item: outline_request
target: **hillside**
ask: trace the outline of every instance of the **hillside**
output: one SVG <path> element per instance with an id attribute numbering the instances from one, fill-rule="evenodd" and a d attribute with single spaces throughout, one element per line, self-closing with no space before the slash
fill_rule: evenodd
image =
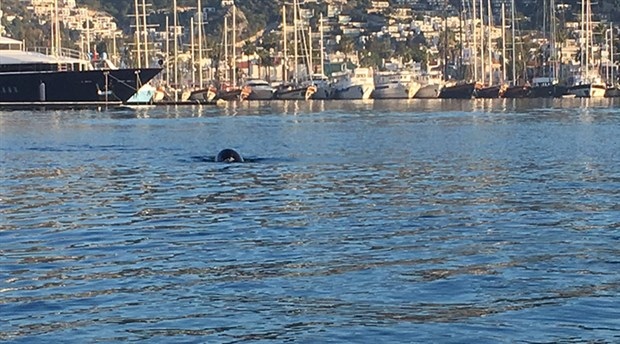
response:
<path id="1" fill-rule="evenodd" d="M 283 0 L 237 0 L 236 3 L 240 14 L 238 24 L 240 39 L 251 36 L 271 25 L 277 24 L 281 20 L 280 13 Z M 6 15 L 15 14 L 22 18 L 9 23 L 3 18 L 3 23 L 10 35 L 14 37 L 25 38 L 27 43 L 44 42 L 49 33 L 45 26 L 40 26 L 19 0 L 2 0 L 1 5 Z M 132 29 L 134 0 L 77 0 L 78 6 L 86 6 L 90 8 L 103 10 L 111 14 L 116 20 L 120 28 L 128 35 Z M 517 13 L 528 19 L 521 24 L 532 30 L 541 28 L 543 19 L 540 8 L 550 0 L 536 0 L 534 1 L 517 1 Z M 215 9 L 206 20 L 206 31 L 211 38 L 217 40 L 221 37 L 222 23 L 225 11 L 221 6 L 221 0 L 202 0 L 203 6 Z M 145 0 L 149 7 L 149 23 L 156 24 L 163 28 L 168 12 L 172 11 L 171 7 L 172 1 L 168 0 Z M 601 0 L 593 6 L 593 11 L 599 18 L 618 23 L 620 22 L 620 0 Z M 370 0 L 349 0 L 344 6 L 343 10 L 356 20 L 363 20 L 366 15 L 366 8 L 370 5 Z M 577 20 L 580 7 L 579 0 L 564 0 L 560 2 L 571 6 L 571 11 L 558 14 L 562 21 Z M 177 0 L 178 8 L 196 7 L 196 0 Z M 304 5 L 314 7 L 315 13 L 326 12 L 325 3 L 319 0 L 321 4 L 316 3 Z M 460 7 L 462 0 L 447 0 L 456 8 Z M 180 23 L 184 25 L 189 21 L 189 16 L 181 14 Z"/>

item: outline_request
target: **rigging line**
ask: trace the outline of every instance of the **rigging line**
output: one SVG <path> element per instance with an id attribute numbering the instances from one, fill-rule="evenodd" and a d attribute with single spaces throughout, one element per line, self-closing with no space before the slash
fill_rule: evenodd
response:
<path id="1" fill-rule="evenodd" d="M 134 90 L 137 91 L 139 87 L 137 88 L 134 87 L 123 80 L 120 79 L 112 75 L 108 75 L 109 78 L 113 79 L 119 83 L 120 84 L 125 85 L 125 86 Z M 138 85 L 141 87 L 143 84 L 140 78 L 139 73 L 136 73 L 136 85 Z"/>

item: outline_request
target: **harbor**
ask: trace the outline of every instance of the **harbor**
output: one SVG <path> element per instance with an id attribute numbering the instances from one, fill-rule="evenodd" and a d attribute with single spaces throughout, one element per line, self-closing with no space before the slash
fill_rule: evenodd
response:
<path id="1" fill-rule="evenodd" d="M 171 8 L 157 15 L 148 12 L 146 4 L 134 3 L 132 42 L 126 42 L 121 55 L 116 48 L 116 38 L 108 45 L 102 31 L 91 40 L 88 23 L 86 44 L 80 43 L 77 50 L 66 49 L 61 41 L 65 33 L 58 27 L 59 15 L 52 16 L 50 44 L 45 53 L 35 53 L 22 41 L 6 37 L 0 39 L 0 49 L 5 57 L 0 64 L 0 103 L 41 102 L 67 103 L 120 102 L 126 105 L 152 104 L 171 105 L 214 104 L 219 101 L 271 100 L 440 99 L 509 98 L 620 97 L 617 44 L 618 28 L 589 1 L 583 0 L 581 8 L 561 6 L 550 0 L 541 9 L 542 16 L 528 26 L 541 25 L 539 30 L 526 29 L 518 14 L 526 9 L 512 1 L 477 1 L 449 2 L 445 12 L 422 10 L 415 16 L 414 8 L 400 7 L 387 11 L 389 4 L 377 0 L 367 7 L 367 22 L 358 21 L 338 5 L 327 3 L 320 11 L 296 0 L 281 6 L 273 16 L 279 20 L 248 36 L 249 13 L 233 1 L 223 1 L 216 7 L 204 7 L 199 0 L 195 7 L 178 7 L 175 1 Z M 377 31 L 368 18 L 382 17 L 386 26 Z M 563 18 L 570 9 L 573 22 Z M 74 11 L 73 7 L 64 4 L 66 11 Z M 219 19 L 209 21 L 204 17 L 215 16 Z"/>

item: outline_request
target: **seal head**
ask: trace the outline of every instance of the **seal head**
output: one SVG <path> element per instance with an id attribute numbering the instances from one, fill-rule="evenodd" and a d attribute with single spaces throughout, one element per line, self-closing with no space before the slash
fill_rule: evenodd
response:
<path id="1" fill-rule="evenodd" d="M 228 149 L 224 149 L 217 154 L 215 161 L 218 162 L 236 163 L 240 163 L 244 162 L 244 160 L 242 156 L 236 151 L 232 149 L 226 148 Z"/>

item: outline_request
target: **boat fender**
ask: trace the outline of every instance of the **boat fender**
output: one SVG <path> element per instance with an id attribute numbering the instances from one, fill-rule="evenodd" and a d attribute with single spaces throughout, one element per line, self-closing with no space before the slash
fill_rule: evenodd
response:
<path id="1" fill-rule="evenodd" d="M 44 82 L 42 81 L 41 80 L 39 87 L 39 101 L 44 102 L 46 101 L 46 86 Z"/>
<path id="2" fill-rule="evenodd" d="M 216 162 L 239 163 L 245 162 L 243 158 L 239 153 L 232 149 L 228 149 L 224 149 L 217 154 L 216 158 Z"/>

